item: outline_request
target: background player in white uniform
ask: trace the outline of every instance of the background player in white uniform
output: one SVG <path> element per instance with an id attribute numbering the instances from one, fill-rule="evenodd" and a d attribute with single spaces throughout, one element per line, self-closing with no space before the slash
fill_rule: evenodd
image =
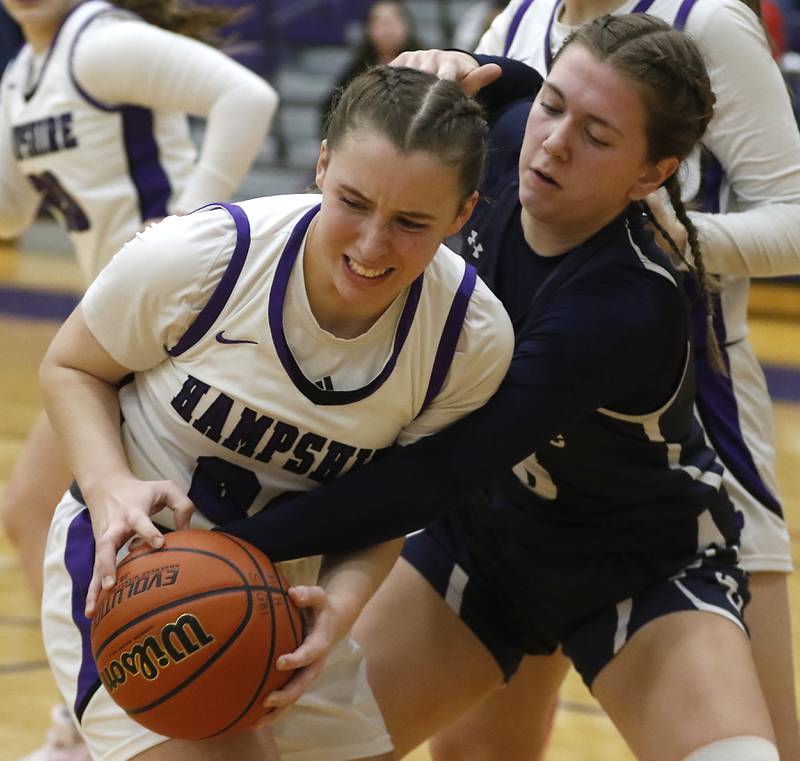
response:
<path id="1" fill-rule="evenodd" d="M 495 391 L 509 363 L 514 333 L 502 306 L 464 261 L 440 244 L 472 214 L 483 165 L 487 127 L 478 107 L 453 84 L 420 72 L 382 67 L 361 76 L 346 91 L 332 117 L 316 173 L 323 194 L 266 198 L 169 219 L 139 235 L 102 272 L 55 339 L 41 369 L 48 411 L 64 443 L 82 495 L 73 489 L 58 506 L 48 540 L 43 615 L 46 648 L 59 685 L 96 759 L 204 759 L 218 753 L 245 761 L 268 758 L 265 730 L 199 743 L 166 740 L 133 723 L 91 676 L 92 660 L 80 658 L 89 622 L 68 604 L 75 594 L 93 608 L 97 581 L 113 575 L 116 550 L 136 532 L 156 547 L 161 535 L 151 522 L 184 525 L 193 504 L 192 525 L 209 528 L 255 513 L 283 493 L 308 491 L 369 460 L 378 450 L 426 437 L 482 404 Z M 359 652 L 346 641 L 337 646 L 308 696 L 276 723 L 275 732 L 283 758 L 340 759 L 378 756 L 392 747 L 366 683 Z M 327 650 L 342 638 L 396 557 L 400 542 L 393 542 L 323 563 L 321 585 L 293 591 L 298 603 L 317 609 L 308 641 Z M 312 559 L 286 569 L 292 584 L 316 584 L 318 562 Z M 315 666 L 297 677 L 305 685 L 320 669 Z M 115 385 L 133 370 L 133 380 L 118 391 Z M 306 745 L 322 749 L 309 756 L 301 752 Z"/>
<path id="2" fill-rule="evenodd" d="M 32 221 L 41 203 L 50 210 L 69 232 L 87 286 L 115 252 L 149 220 L 189 211 L 211 200 L 225 200 L 243 177 L 262 144 L 277 104 L 277 95 L 266 82 L 215 49 L 185 35 L 209 37 L 219 25 L 230 19 L 230 11 L 193 6 L 189 12 L 177 4 L 130 0 L 114 4 L 99 0 L 3 0 L 4 6 L 23 28 L 27 42 L 5 73 L 0 86 L 0 237 L 19 235 Z M 20 560 L 38 599 L 41 593 L 41 562 L 52 509 L 69 482 L 69 473 L 44 415 L 35 426 L 4 492 L 2 510 L 5 530 L 19 550 Z M 206 118 L 206 129 L 199 155 L 189 135 L 187 113 Z M 133 13 L 141 4 L 144 17 Z"/>
<path id="3" fill-rule="evenodd" d="M 777 494 L 771 405 L 764 378 L 749 341 L 746 321 L 749 279 L 800 273 L 800 138 L 783 81 L 756 15 L 739 0 L 630 0 L 620 3 L 591 0 L 512 0 L 481 39 L 476 51 L 523 60 L 545 76 L 552 58 L 571 29 L 604 13 L 647 12 L 691 33 L 700 43 L 716 98 L 715 114 L 702 141 L 706 150 L 704 187 L 698 192 L 701 177 L 699 152 L 683 168 L 684 198 L 698 198 L 700 210 L 689 213 L 699 231 L 707 268 L 722 275 L 716 326 L 729 369 L 728 379 L 708 371 L 700 327 L 698 337 L 698 406 L 706 431 L 726 466 L 725 487 L 746 518 L 742 534 L 742 564 L 751 574 L 752 599 L 746 613 L 754 654 L 783 757 L 800 759 L 800 735 L 797 721 L 786 574 L 792 571 L 790 540 Z M 563 679 L 567 660 L 560 656 L 526 659 L 508 687 L 431 742 L 435 761 L 462 759 L 467 751 L 486 761 L 536 760 L 540 757 L 554 686 Z M 669 225 L 675 239 L 685 241 L 686 231 L 676 221 Z"/>

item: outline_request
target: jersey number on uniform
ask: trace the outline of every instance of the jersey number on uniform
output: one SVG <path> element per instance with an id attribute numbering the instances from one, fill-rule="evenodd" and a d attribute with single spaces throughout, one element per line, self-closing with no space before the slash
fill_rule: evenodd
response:
<path id="1" fill-rule="evenodd" d="M 48 171 L 46 171 L 38 175 L 28 175 L 33 187 L 42 195 L 42 202 L 45 207 L 63 216 L 66 227 L 71 232 L 76 232 L 88 230 L 90 226 L 87 216 L 71 195 L 65 190 L 55 175 Z"/>

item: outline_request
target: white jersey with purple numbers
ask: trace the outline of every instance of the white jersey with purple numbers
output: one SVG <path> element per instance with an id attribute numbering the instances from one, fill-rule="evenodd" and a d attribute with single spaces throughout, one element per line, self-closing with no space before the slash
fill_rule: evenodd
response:
<path id="1" fill-rule="evenodd" d="M 184 113 L 154 111 L 139 106 L 99 103 L 83 90 L 74 75 L 73 60 L 76 46 L 87 29 L 102 34 L 102 25 L 142 23 L 134 16 L 102 0 L 89 0 L 77 6 L 65 19 L 47 52 L 38 57 L 27 44 L 9 66 L 0 85 L 0 106 L 3 123 L 11 126 L 12 151 L 18 170 L 40 195 L 42 203 L 60 219 L 70 234 L 85 281 L 90 282 L 112 254 L 134 235 L 144 220 L 167 216 L 173 199 L 186 183 L 197 155 Z"/>
<path id="2" fill-rule="evenodd" d="M 694 297 L 695 341 L 697 345 L 698 411 L 710 442 L 716 448 L 726 468 L 725 486 L 746 520 L 742 536 L 742 563 L 748 570 L 789 572 L 792 568 L 790 542 L 777 492 L 771 406 L 765 380 L 748 338 L 747 313 L 750 277 L 800 273 L 800 140 L 782 80 L 755 15 L 739 0 L 628 0 L 612 13 L 646 12 L 692 34 L 701 47 L 717 100 L 714 116 L 702 141 L 705 151 L 702 172 L 700 150 L 696 150 L 680 169 L 684 200 L 694 199 L 702 211 L 689 213 L 698 229 L 708 270 L 722 274 L 715 326 L 730 371 L 727 378 L 713 371 L 704 350 L 705 332 L 701 301 Z M 481 39 L 475 52 L 506 56 L 525 62 L 546 77 L 555 54 L 573 28 L 559 21 L 565 0 L 512 0 Z"/>

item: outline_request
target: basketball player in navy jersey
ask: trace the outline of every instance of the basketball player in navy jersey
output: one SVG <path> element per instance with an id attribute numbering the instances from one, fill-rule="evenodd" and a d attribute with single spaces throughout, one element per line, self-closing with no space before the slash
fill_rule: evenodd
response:
<path id="1" fill-rule="evenodd" d="M 739 518 L 722 484 L 723 469 L 694 415 L 694 367 L 689 318 L 675 270 L 647 229 L 656 220 L 641 200 L 664 185 L 684 226 L 693 229 L 681 203 L 675 171 L 702 135 L 712 115 L 714 98 L 702 59 L 694 43 L 662 21 L 639 14 L 601 19 L 580 29 L 562 49 L 535 101 L 509 105 L 494 125 L 484 203 L 465 227 L 468 259 L 474 261 L 508 308 L 518 334 L 511 369 L 499 391 L 482 409 L 427 440 L 393 453 L 317 492 L 224 528 L 280 558 L 317 551 L 342 551 L 428 526 L 407 540 L 403 555 L 355 627 L 369 664 L 370 680 L 400 755 L 457 718 L 508 680 L 525 654 L 546 654 L 561 646 L 639 758 L 672 761 L 778 761 L 774 737 L 741 615 L 747 597 L 746 576 L 737 565 Z M 465 87 L 486 70 L 464 54 L 436 52 L 402 60 L 464 77 Z M 712 298 L 694 236 L 689 258 L 708 310 Z M 268 702 L 282 707 L 298 696 L 291 684 Z M 316 653 L 305 645 L 286 664 L 305 665 Z M 504 74 L 497 84 L 508 89 L 515 82 Z M 713 332 L 701 337 L 717 350 Z"/>
<path id="2" fill-rule="evenodd" d="M 728 371 L 725 376 L 712 371 L 704 344 L 702 303 L 694 299 L 698 372 L 698 407 L 702 423 L 725 466 L 724 483 L 736 507 L 744 516 L 741 544 L 741 564 L 750 574 L 751 601 L 746 613 L 753 652 L 783 758 L 800 759 L 800 730 L 797 719 L 787 578 L 793 567 L 790 540 L 777 488 L 772 408 L 763 374 L 748 337 L 747 310 L 750 278 L 789 275 L 800 273 L 800 139 L 782 76 L 775 64 L 760 21 L 752 11 L 759 3 L 734 0 L 535 0 L 512 0 L 479 42 L 476 52 L 510 57 L 527 63 L 545 76 L 565 37 L 578 25 L 606 13 L 647 12 L 691 33 L 699 41 L 716 99 L 715 114 L 702 140 L 704 159 L 697 151 L 682 167 L 683 200 L 693 202 L 690 217 L 698 229 L 709 271 L 719 274 L 715 328 Z M 568 664 L 563 656 L 526 658 L 508 688 L 497 693 L 480 708 L 436 737 L 431 744 L 434 761 L 455 761 L 470 752 L 485 761 L 539 761 L 549 722 L 550 685 L 561 680 Z M 665 220 L 674 238 L 683 246 L 687 232 L 665 207 Z"/>
<path id="3" fill-rule="evenodd" d="M 249 761 L 277 758 L 268 727 L 195 743 L 171 740 L 141 727 L 112 702 L 85 648 L 92 614 L 97 586 L 89 586 L 96 566 L 104 587 L 113 580 L 116 551 L 135 533 L 156 547 L 163 537 L 150 518 L 167 527 L 191 525 L 200 529 L 221 526 L 259 510 L 283 494 L 310 490 L 370 461 L 380 450 L 426 437 L 484 403 L 499 385 L 510 360 L 514 334 L 503 306 L 462 259 L 440 244 L 472 214 L 484 161 L 487 126 L 479 106 L 454 84 L 415 70 L 379 67 L 357 78 L 347 89 L 330 119 L 317 168 L 318 194 L 269 197 L 165 219 L 127 244 L 97 278 L 48 351 L 41 374 L 49 415 L 62 440 L 77 482 L 56 509 L 46 554 L 43 617 L 44 640 L 56 680 L 95 758 L 148 761 L 190 761 L 233 758 Z M 329 654 L 297 677 L 304 684 L 314 681 L 306 699 L 273 725 L 281 759 L 304 758 L 305 744 L 315 745 L 315 759 L 386 758 L 392 745 L 367 684 L 363 657 L 347 634 L 358 613 L 397 557 L 399 541 L 352 553 L 302 559 L 283 568 L 299 606 L 314 606 L 309 642 Z M 117 385 L 133 371 L 133 381 Z"/>

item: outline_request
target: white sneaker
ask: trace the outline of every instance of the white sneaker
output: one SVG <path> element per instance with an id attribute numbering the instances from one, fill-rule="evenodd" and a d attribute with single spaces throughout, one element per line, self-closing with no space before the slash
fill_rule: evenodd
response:
<path id="1" fill-rule="evenodd" d="M 52 707 L 51 714 L 51 726 L 48 730 L 46 744 L 18 761 L 92 761 L 88 749 L 80 735 L 67 708 L 63 704 Z"/>

